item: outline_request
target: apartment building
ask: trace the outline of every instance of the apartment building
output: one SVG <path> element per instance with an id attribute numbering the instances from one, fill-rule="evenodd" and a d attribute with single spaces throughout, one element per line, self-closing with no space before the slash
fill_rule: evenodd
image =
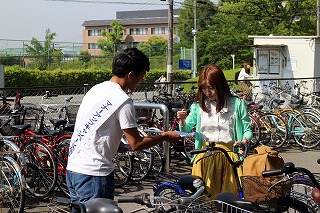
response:
<path id="1" fill-rule="evenodd" d="M 168 10 L 143 10 L 141 11 L 120 11 L 116 12 L 116 20 L 120 22 L 125 29 L 122 39 L 123 45 L 132 47 L 136 47 L 140 42 L 144 42 L 148 40 L 151 36 L 156 36 L 168 39 Z M 111 32 L 112 30 L 110 23 L 114 20 L 87 20 L 81 25 L 84 27 L 83 32 L 83 50 L 88 50 L 89 53 L 93 55 L 98 55 L 102 52 L 98 47 L 98 39 L 107 39 L 101 35 L 102 31 Z M 179 9 L 173 9 L 173 34 L 176 34 L 176 26 L 178 22 Z"/>

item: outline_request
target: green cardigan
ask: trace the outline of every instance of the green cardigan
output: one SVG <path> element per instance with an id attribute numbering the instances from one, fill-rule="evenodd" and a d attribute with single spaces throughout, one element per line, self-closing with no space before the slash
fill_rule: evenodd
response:
<path id="1" fill-rule="evenodd" d="M 252 138 L 252 131 L 250 125 L 250 119 L 248 116 L 247 108 L 243 100 L 236 97 L 232 97 L 232 100 L 234 104 L 235 114 L 235 126 L 234 128 L 236 132 L 236 134 L 232 134 L 237 138 L 233 138 L 233 141 L 240 141 L 246 138 L 249 140 Z M 193 103 L 190 108 L 190 112 L 186 119 L 186 123 L 184 126 L 180 126 L 180 131 L 185 132 L 190 132 L 194 126 L 196 126 L 195 141 L 195 149 L 201 149 L 202 147 L 202 137 L 200 133 L 201 122 L 200 109 L 201 109 L 199 103 Z"/>

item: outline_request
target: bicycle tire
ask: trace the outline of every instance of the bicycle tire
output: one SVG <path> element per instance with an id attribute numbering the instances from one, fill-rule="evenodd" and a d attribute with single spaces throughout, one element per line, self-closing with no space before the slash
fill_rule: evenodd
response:
<path id="1" fill-rule="evenodd" d="M 252 150 L 257 146 L 258 146 L 261 138 L 261 129 L 260 124 L 257 118 L 250 114 L 248 114 L 248 115 L 250 119 L 250 125 L 252 132 L 253 133 L 252 138 L 249 143 L 249 149 Z"/>
<path id="2" fill-rule="evenodd" d="M 264 144 L 265 145 L 269 145 L 271 149 L 277 149 L 283 146 L 287 140 L 288 136 L 288 129 L 286 124 L 280 116 L 272 113 L 268 113 L 262 115 L 257 118 L 259 118 L 259 122 L 261 126 L 261 139 L 260 143 Z"/>
<path id="3" fill-rule="evenodd" d="M 316 210 L 317 213 L 320 209 L 320 207 L 314 200 L 313 202 L 312 196 L 311 194 L 314 187 L 315 187 L 310 179 L 307 175 L 302 175 L 298 173 L 297 174 L 293 174 L 293 176 L 291 180 L 292 181 L 292 185 L 291 196 L 293 199 L 297 199 L 301 201 L 306 204 L 309 208 Z M 320 181 L 320 176 L 315 174 L 314 173 L 315 178 L 319 181 Z"/>
<path id="4" fill-rule="evenodd" d="M 317 213 L 317 211 L 315 211 L 315 210 L 311 208 L 306 204 L 301 201 L 293 199 L 291 199 L 287 202 L 289 207 L 287 211 L 284 212 L 288 212 L 292 213 L 290 212 L 305 213 Z"/>
<path id="5" fill-rule="evenodd" d="M 185 156 L 187 164 L 191 164 L 191 163 L 193 156 L 190 152 L 194 150 L 195 148 L 195 135 L 190 135 L 186 136 L 183 140 L 183 152 Z"/>
<path id="6" fill-rule="evenodd" d="M 7 213 L 24 213 L 25 199 L 24 179 L 21 175 L 21 168 L 17 164 L 17 163 L 13 158 L 6 156 L 0 160 L 0 201 L 1 205 L 0 208 L 0 212 Z"/>
<path id="7" fill-rule="evenodd" d="M 4 152 L 8 151 L 13 153 L 11 153 L 6 156 L 9 156 L 13 158 L 18 163 L 21 168 L 26 170 L 26 163 L 24 154 L 21 152 L 19 148 L 13 141 L 5 139 L 1 139 L 0 142 L 0 147 L 1 147 L 0 151 Z"/>
<path id="8" fill-rule="evenodd" d="M 162 171 L 164 167 L 165 160 L 163 155 L 161 153 L 161 149 L 159 145 L 157 145 L 155 146 L 150 148 L 153 153 L 153 162 L 152 169 L 149 174 L 150 177 L 156 178 Z"/>
<path id="9" fill-rule="evenodd" d="M 131 180 L 136 181 L 141 181 L 147 178 L 151 171 L 153 166 L 154 159 L 154 155 L 150 148 L 142 151 L 137 151 L 129 152 L 129 153 L 133 158 L 133 170 L 131 178 Z"/>
<path id="10" fill-rule="evenodd" d="M 163 197 L 167 198 L 172 201 L 182 197 L 182 196 L 179 191 L 176 188 L 168 186 L 169 185 L 163 185 L 155 191 L 154 196 L 155 197 Z M 156 212 L 175 212 L 176 209 L 173 207 L 178 204 L 176 203 L 169 203 L 155 202 L 156 206 Z M 172 210 L 174 211 L 171 211 Z"/>
<path id="11" fill-rule="evenodd" d="M 319 145 L 320 141 L 320 132 L 319 130 L 320 118 L 314 114 L 309 112 L 302 112 L 302 113 L 296 116 L 291 123 L 290 127 L 292 136 L 293 137 L 295 141 L 300 147 L 309 149 L 314 148 Z"/>
<path id="12" fill-rule="evenodd" d="M 66 138 L 62 138 L 61 140 L 57 141 L 58 146 L 54 149 L 54 156 L 55 156 L 58 168 L 58 172 L 57 185 L 60 190 L 65 196 L 70 197 L 70 195 L 66 181 L 66 172 L 67 162 L 68 158 L 70 141 L 72 139 Z"/>
<path id="13" fill-rule="evenodd" d="M 55 161 L 53 153 L 50 149 L 44 142 L 35 140 L 30 140 L 24 144 L 23 143 L 23 148 L 27 167 L 27 171 L 25 175 L 27 186 L 27 190 L 31 195 L 35 197 L 42 198 L 46 197 L 51 194 L 56 186 L 58 174 L 56 161 Z"/>
<path id="14" fill-rule="evenodd" d="M 132 175 L 133 169 L 133 157 L 126 152 L 127 153 L 117 153 L 113 159 L 114 169 L 114 175 L 115 187 L 118 188 L 119 188 L 127 184 L 130 180 Z"/>

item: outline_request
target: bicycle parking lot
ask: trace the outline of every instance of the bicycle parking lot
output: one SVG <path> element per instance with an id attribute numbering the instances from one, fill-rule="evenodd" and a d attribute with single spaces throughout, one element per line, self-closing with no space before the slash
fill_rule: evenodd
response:
<path id="1" fill-rule="evenodd" d="M 319 146 L 312 149 L 307 149 L 303 152 L 293 141 L 289 141 L 283 146 L 279 147 L 280 154 L 286 162 L 290 161 L 294 162 L 296 166 L 305 167 L 313 172 L 317 172 L 320 165 L 316 162 L 318 158 Z M 116 195 L 136 195 L 142 193 L 150 193 L 152 196 L 152 188 L 157 182 L 157 180 L 148 178 L 145 180 L 129 184 L 121 188 L 116 188 Z M 25 212 L 48 212 L 49 210 L 47 206 L 49 203 L 54 202 L 57 196 L 63 196 L 57 189 L 53 194 L 46 198 L 42 200 L 36 198 L 32 198 L 28 197 L 26 203 Z M 180 175 L 185 174 L 191 174 L 191 166 L 186 164 L 184 160 L 178 158 L 171 162 L 170 168 L 170 172 Z M 142 100 L 143 101 L 147 102 L 140 97 L 152 97 L 153 93 L 151 92 L 135 92 L 132 96 L 133 99 L 138 102 Z M 119 206 L 123 208 L 125 212 L 129 212 L 138 208 L 142 206 L 141 205 L 129 203 L 131 204 L 119 204 Z M 41 96 L 33 96 L 34 100 L 38 100 L 33 103 L 39 103 L 39 100 L 41 100 Z M 24 101 L 25 104 L 32 104 L 30 98 L 26 98 Z M 70 96 L 68 95 L 59 95 L 60 101 Z M 81 100 L 82 94 L 78 94 L 74 100 Z"/>
<path id="2" fill-rule="evenodd" d="M 295 145 L 282 148 L 284 149 L 279 151 L 281 156 L 284 158 L 285 162 L 293 162 L 296 166 L 308 168 L 312 172 L 319 173 L 320 165 L 317 164 L 317 159 L 320 158 L 319 154 L 320 148 L 316 148 L 311 150 L 303 151 L 297 146 Z M 143 193 L 149 193 L 152 195 L 153 191 L 152 189 L 155 184 L 157 184 L 157 180 L 153 178 L 147 178 L 146 180 L 139 182 L 133 182 L 121 188 L 116 188 L 116 196 L 126 196 L 137 195 Z M 39 200 L 35 198 L 27 198 L 27 203 L 25 209 L 25 213 L 32 213 L 49 212 L 49 208 L 47 207 L 50 202 L 54 202 L 57 196 L 62 196 L 58 189 L 54 194 L 42 200 Z M 191 173 L 191 166 L 184 161 L 182 156 L 172 159 L 170 166 L 170 172 L 180 175 L 189 174 Z M 122 203 L 118 205 L 127 213 L 137 209 L 141 207 L 141 205 L 132 203 L 128 204 Z"/>

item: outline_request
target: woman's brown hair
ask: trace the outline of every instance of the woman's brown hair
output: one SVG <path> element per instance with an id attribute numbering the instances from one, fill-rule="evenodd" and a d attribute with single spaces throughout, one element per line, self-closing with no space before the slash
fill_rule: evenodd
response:
<path id="1" fill-rule="evenodd" d="M 224 74 L 222 70 L 217 65 L 213 64 L 209 64 L 204 67 L 201 71 L 199 76 L 198 85 L 198 91 L 195 100 L 195 102 L 199 102 L 201 107 L 203 111 L 207 112 L 211 111 L 206 107 L 205 102 L 206 97 L 202 90 L 202 86 L 208 82 L 210 86 L 214 87 L 217 93 L 216 108 L 216 112 L 220 112 L 224 106 L 227 97 L 233 96 L 232 95 L 230 89 Z"/>
<path id="2" fill-rule="evenodd" d="M 251 65 L 251 63 L 247 61 L 248 62 L 245 62 L 243 67 L 245 70 L 245 72 L 249 74 L 250 73 L 250 69 L 247 68 L 248 65 L 252 66 Z"/>

